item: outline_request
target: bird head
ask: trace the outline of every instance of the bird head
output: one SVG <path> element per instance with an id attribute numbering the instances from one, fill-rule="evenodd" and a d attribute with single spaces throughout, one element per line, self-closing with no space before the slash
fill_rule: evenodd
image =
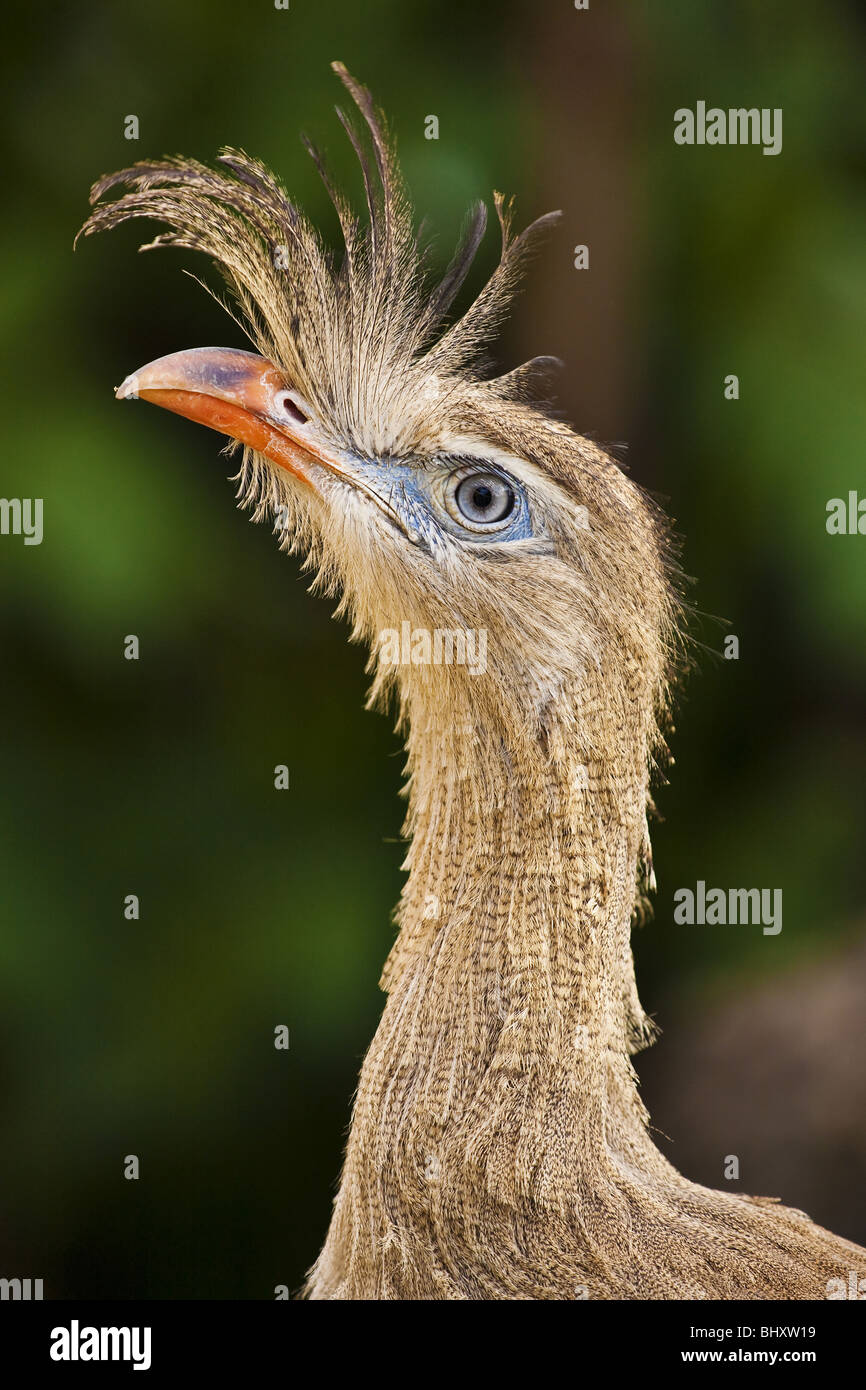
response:
<path id="1" fill-rule="evenodd" d="M 361 161 L 367 208 L 361 219 L 333 185 L 319 152 L 306 142 L 338 213 L 344 246 L 338 261 L 268 169 L 239 151 L 225 150 L 216 170 L 185 158 L 138 164 L 96 182 L 85 236 L 143 216 L 169 227 L 151 243 L 204 251 L 222 271 L 254 351 L 206 347 L 171 353 L 130 374 L 116 396 L 144 399 L 204 424 L 244 447 L 238 494 L 258 519 L 270 518 L 284 548 L 302 551 L 323 589 L 341 594 L 341 606 L 371 648 L 376 693 L 394 688 L 409 716 L 485 729 L 490 747 L 521 741 L 549 746 L 552 727 L 574 725 L 576 708 L 595 709 L 603 694 L 606 734 L 617 744 L 637 735 L 645 762 L 670 658 L 675 610 L 665 522 L 656 508 L 608 454 L 535 404 L 535 381 L 552 359 L 538 359 L 496 377 L 482 363 L 519 279 L 526 252 L 556 213 L 513 235 L 511 205 L 494 195 L 502 242 L 499 261 L 478 297 L 458 316 L 450 313 L 485 232 L 486 206 L 474 205 L 445 276 L 433 282 L 385 125 L 365 88 L 334 64 L 362 119 L 337 112 Z"/>

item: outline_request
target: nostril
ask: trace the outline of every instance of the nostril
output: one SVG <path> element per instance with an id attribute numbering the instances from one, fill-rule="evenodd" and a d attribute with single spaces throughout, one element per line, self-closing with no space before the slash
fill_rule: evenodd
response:
<path id="1" fill-rule="evenodd" d="M 281 399 L 279 403 L 284 412 L 298 424 L 306 424 L 309 419 L 308 415 L 300 408 L 290 395 L 286 394 Z"/>

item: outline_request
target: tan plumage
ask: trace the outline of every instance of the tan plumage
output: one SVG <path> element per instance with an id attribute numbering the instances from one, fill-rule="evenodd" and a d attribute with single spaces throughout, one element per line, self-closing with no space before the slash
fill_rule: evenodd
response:
<path id="1" fill-rule="evenodd" d="M 529 233 L 512 238 L 508 210 L 497 194 L 503 253 L 490 282 L 460 318 L 445 320 L 485 229 L 483 206 L 475 208 L 443 282 L 430 284 L 393 153 L 367 92 L 335 64 L 365 121 L 372 152 L 342 115 L 363 167 L 369 214 L 363 225 L 333 190 L 346 247 L 339 267 L 268 170 L 239 152 L 225 152 L 220 173 L 185 159 L 140 165 L 97 182 L 87 234 L 143 215 L 173 229 L 155 241 L 205 251 L 222 268 L 255 345 L 295 395 L 303 423 L 286 437 L 312 430 L 315 488 L 248 448 L 239 474 L 240 496 L 258 518 L 277 513 L 281 544 L 301 551 L 371 649 L 372 699 L 395 698 L 408 749 L 408 878 L 398 911 L 399 935 L 383 973 L 388 1004 L 362 1069 L 342 1180 L 326 1245 L 309 1277 L 308 1294 L 320 1298 L 733 1298 L 825 1298 L 828 1279 L 866 1272 L 866 1253 L 776 1203 L 703 1189 L 683 1179 L 652 1145 L 630 1057 L 653 1036 L 636 991 L 629 932 L 652 872 L 647 827 L 650 775 L 664 761 L 668 690 L 681 658 L 680 605 L 666 521 L 606 453 L 539 409 L 529 397 L 536 363 L 491 380 L 478 365 L 514 289 Z M 507 540 L 462 531 L 447 518 L 442 499 L 466 459 L 510 480 L 525 503 L 525 529 Z M 379 634 L 409 628 L 487 631 L 487 666 L 386 664 Z M 120 185 L 130 189 L 112 202 L 97 201 Z"/>

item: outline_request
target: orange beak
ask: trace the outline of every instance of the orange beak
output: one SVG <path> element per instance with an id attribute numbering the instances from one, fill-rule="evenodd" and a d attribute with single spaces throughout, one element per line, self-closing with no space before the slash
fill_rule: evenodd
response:
<path id="1" fill-rule="evenodd" d="M 345 473 L 316 440 L 316 428 L 302 401 L 294 393 L 277 367 L 256 354 L 228 348 L 201 348 L 178 352 L 156 360 L 128 376 L 115 393 L 118 399 L 141 398 L 212 428 L 254 449 L 317 491 L 316 476 L 321 468 L 344 477 Z"/>

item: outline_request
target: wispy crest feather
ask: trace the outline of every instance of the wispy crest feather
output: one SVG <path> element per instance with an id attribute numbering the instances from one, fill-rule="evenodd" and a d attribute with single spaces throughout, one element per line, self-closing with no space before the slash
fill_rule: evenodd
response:
<path id="1" fill-rule="evenodd" d="M 502 238 L 500 261 L 476 300 L 449 326 L 444 322 L 467 276 L 484 235 L 488 213 L 481 201 L 471 208 L 456 251 L 440 282 L 432 283 L 391 139 L 369 92 L 339 62 L 332 65 L 349 93 L 364 125 L 337 108 L 362 168 L 368 217 L 362 222 L 332 181 L 319 150 L 304 140 L 338 215 L 344 245 L 342 259 L 335 257 L 274 175 L 261 162 L 236 149 L 221 150 L 218 170 L 184 156 L 139 163 L 97 180 L 90 193 L 94 209 L 78 235 L 108 230 L 136 217 L 151 218 L 170 227 L 140 249 L 172 246 L 204 252 L 219 267 L 240 307 L 244 323 L 259 351 L 278 365 L 342 443 L 369 453 L 398 453 L 409 446 L 435 379 L 447 389 L 450 379 L 480 376 L 478 361 L 498 327 L 516 288 L 524 255 L 534 236 L 560 214 L 549 213 L 512 237 L 510 207 L 498 192 L 494 197 Z M 111 201 L 100 201 L 117 189 L 127 189 Z M 501 393 L 509 394 L 509 377 L 503 377 Z"/>

